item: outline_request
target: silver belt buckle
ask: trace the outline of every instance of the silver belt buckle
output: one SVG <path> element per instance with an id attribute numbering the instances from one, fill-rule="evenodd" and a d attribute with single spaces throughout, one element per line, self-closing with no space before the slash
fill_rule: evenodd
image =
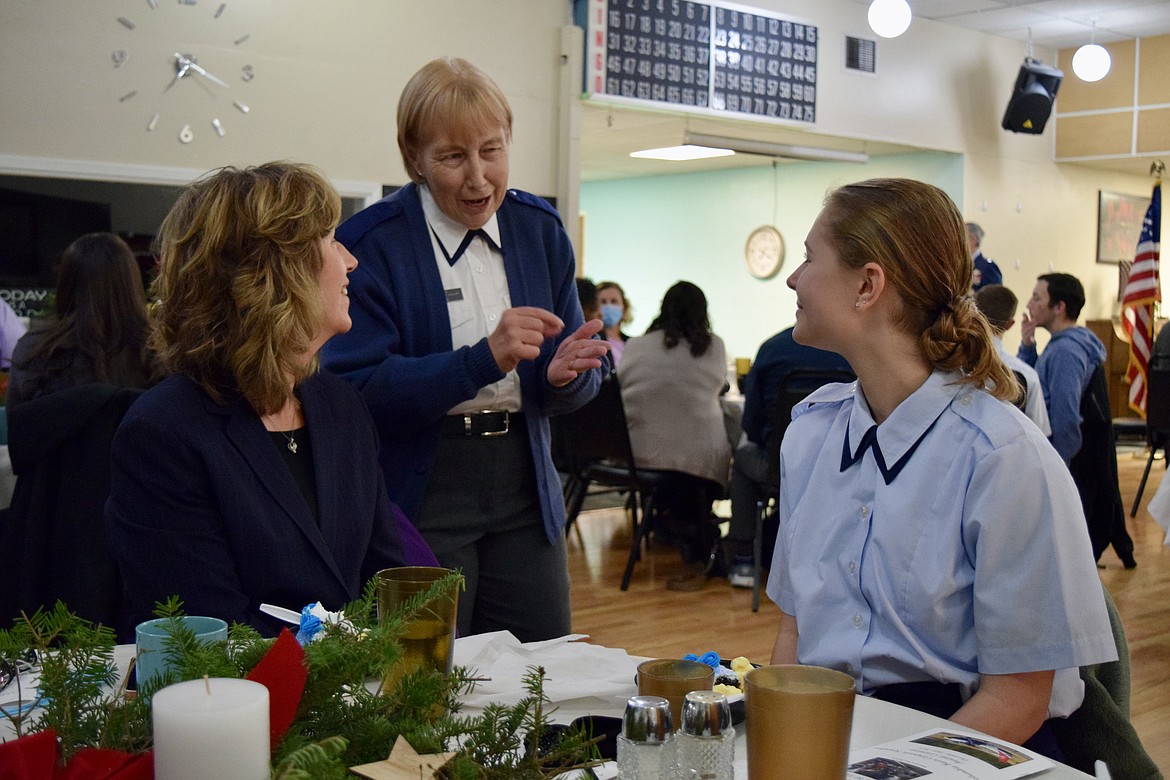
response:
<path id="1" fill-rule="evenodd" d="M 502 430 L 498 431 L 491 431 L 483 432 L 480 436 L 487 437 L 495 437 L 505 435 L 509 432 L 510 424 L 510 413 L 504 410 L 504 426 Z"/>

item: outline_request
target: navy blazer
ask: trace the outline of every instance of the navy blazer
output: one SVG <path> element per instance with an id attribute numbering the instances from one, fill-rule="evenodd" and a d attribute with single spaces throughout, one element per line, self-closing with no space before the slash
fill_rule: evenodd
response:
<path id="1" fill-rule="evenodd" d="M 207 615 L 252 625 L 263 633 L 274 634 L 285 624 L 257 611 L 263 601 L 297 611 L 316 600 L 331 611 L 360 596 L 365 583 L 382 568 L 403 564 L 401 546 L 376 456 L 378 443 L 374 426 L 357 393 L 342 380 L 324 373 L 307 378 L 297 389 L 311 445 L 318 502 L 317 520 L 255 410 L 240 396 L 220 406 L 189 378 L 175 375 L 148 391 L 130 408 L 116 434 L 112 450 L 113 472 L 105 516 L 110 541 L 124 578 L 124 595 L 131 626 L 152 616 L 154 603 L 176 594 L 184 602 L 186 614 Z"/>
<path id="2" fill-rule="evenodd" d="M 453 350 L 447 303 L 417 187 L 411 183 L 352 217 L 338 228 L 336 235 L 360 261 L 349 282 L 351 331 L 331 338 L 321 352 L 324 367 L 345 377 L 361 390 L 381 434 L 383 467 L 390 496 L 410 518 L 417 515 L 437 452 L 442 419 L 452 407 L 475 396 L 479 389 L 503 378 L 485 338 L 471 346 Z M 551 458 L 548 416 L 573 410 L 594 397 L 600 384 L 601 369 L 584 372 L 564 387 L 554 388 L 546 379 L 547 366 L 562 340 L 584 324 L 575 283 L 575 264 L 571 244 L 556 212 L 543 199 L 511 189 L 497 212 L 511 306 L 535 306 L 555 313 L 566 325 L 558 338 L 546 340 L 536 361 L 522 361 L 517 368 L 545 530 L 551 544 L 563 537 L 565 514 L 561 482 Z"/>

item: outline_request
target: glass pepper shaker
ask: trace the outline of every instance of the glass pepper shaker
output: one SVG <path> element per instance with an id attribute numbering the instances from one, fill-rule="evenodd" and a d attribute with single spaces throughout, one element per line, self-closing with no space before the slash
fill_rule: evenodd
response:
<path id="1" fill-rule="evenodd" d="M 654 696 L 635 696 L 628 700 L 622 722 L 622 730 L 617 739 L 618 780 L 660 780 L 674 777 L 676 762 L 676 751 L 672 717 L 669 703 L 665 698 Z"/>
<path id="2" fill-rule="evenodd" d="M 678 777 L 687 780 L 733 780 L 733 770 L 735 730 L 731 722 L 730 706 L 724 694 L 701 689 L 687 694 L 683 705 L 680 728 L 676 738 L 678 757 Z"/>

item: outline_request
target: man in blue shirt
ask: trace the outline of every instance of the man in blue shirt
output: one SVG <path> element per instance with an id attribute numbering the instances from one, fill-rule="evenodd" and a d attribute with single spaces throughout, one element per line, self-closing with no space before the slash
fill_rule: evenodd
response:
<path id="1" fill-rule="evenodd" d="M 968 247 L 973 259 L 974 269 L 972 283 L 972 292 L 976 292 L 986 285 L 995 284 L 1003 284 L 1003 278 L 1002 273 L 994 261 L 984 256 L 981 250 L 981 243 L 985 233 L 978 223 L 968 222 L 966 227 Z"/>
<path id="2" fill-rule="evenodd" d="M 838 354 L 798 344 L 792 337 L 793 328 L 789 327 L 765 341 L 760 347 L 744 384 L 745 402 L 741 425 L 745 434 L 734 452 L 730 493 L 732 514 L 728 534 L 733 561 L 727 578 L 734 587 L 752 587 L 754 583 L 752 567 L 752 545 L 755 535 L 755 520 L 758 502 L 766 499 L 769 487 L 776 489 L 777 485 L 767 485 L 769 469 L 767 442 L 771 429 L 770 416 L 786 374 L 793 369 L 832 369 L 851 371 L 849 364 Z M 764 551 L 763 561 L 771 561 L 770 551 Z"/>

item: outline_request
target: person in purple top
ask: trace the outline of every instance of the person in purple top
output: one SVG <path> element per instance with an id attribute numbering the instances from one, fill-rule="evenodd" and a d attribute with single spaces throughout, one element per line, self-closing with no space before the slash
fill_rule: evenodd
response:
<path id="1" fill-rule="evenodd" d="M 6 301 L 0 300 L 0 370 L 10 368 L 13 352 L 16 344 L 25 333 L 27 329 L 19 317 L 13 309 Z"/>

